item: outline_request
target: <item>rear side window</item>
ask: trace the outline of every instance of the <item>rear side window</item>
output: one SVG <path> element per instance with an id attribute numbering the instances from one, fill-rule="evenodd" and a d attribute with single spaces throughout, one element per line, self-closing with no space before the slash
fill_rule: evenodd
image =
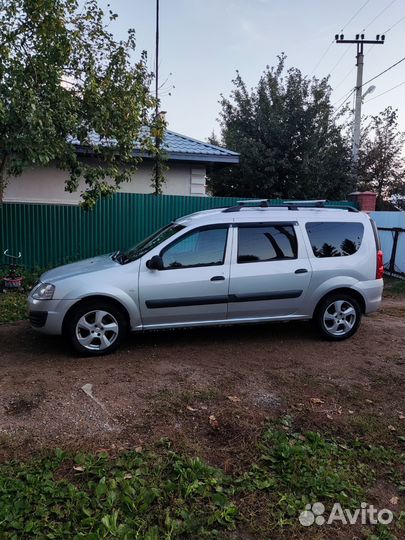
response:
<path id="1" fill-rule="evenodd" d="M 313 251 L 314 255 L 319 258 L 349 256 L 355 253 L 359 250 L 363 238 L 364 228 L 363 223 L 337 222 L 310 222 L 306 224 L 306 228 Z"/>
<path id="2" fill-rule="evenodd" d="M 238 227 L 238 252 L 237 263 L 261 262 L 297 258 L 297 241 L 294 229 L 292 225 L 275 224 L 273 225 Z"/>

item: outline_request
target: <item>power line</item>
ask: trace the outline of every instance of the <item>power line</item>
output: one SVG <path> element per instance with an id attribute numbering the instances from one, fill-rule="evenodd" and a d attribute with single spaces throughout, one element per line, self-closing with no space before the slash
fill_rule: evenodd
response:
<path id="1" fill-rule="evenodd" d="M 405 19 L 405 15 L 398 20 L 390 27 L 383 32 L 382 34 L 385 35 L 398 25 L 403 20 Z M 375 50 L 375 47 L 371 47 L 365 54 L 365 56 L 371 52 Z"/>
<path id="2" fill-rule="evenodd" d="M 341 81 L 333 88 L 335 91 L 346 81 L 349 76 L 356 68 L 357 67 L 352 67 L 347 73 Z"/>
<path id="3" fill-rule="evenodd" d="M 368 102 L 378 98 L 379 97 L 405 84 L 405 81 L 402 82 L 391 88 L 373 97 L 364 102 L 364 104 L 368 103 Z"/>
<path id="4" fill-rule="evenodd" d="M 339 110 L 348 102 L 351 96 L 351 95 L 355 93 L 355 89 L 353 89 L 348 96 L 334 112 L 333 115 L 336 115 Z"/>
<path id="5" fill-rule="evenodd" d="M 349 76 L 356 68 L 354 67 L 350 69 L 350 70 L 340 81 L 334 88 L 335 91 L 346 81 Z M 386 35 L 389 32 L 405 19 L 405 16 L 403 16 L 383 32 L 382 34 Z M 370 53 L 375 50 L 375 47 L 371 47 L 369 50 L 364 53 L 364 57 Z"/>
<path id="6" fill-rule="evenodd" d="M 382 34 L 386 35 L 388 33 L 400 24 L 405 18 L 405 16 L 403 16 L 399 19 L 383 32 Z M 334 90 L 338 89 L 346 80 L 351 73 L 355 70 L 355 67 L 354 67 L 350 69 L 350 70 L 344 77 L 334 88 Z M 364 56 L 368 55 L 370 53 L 375 50 L 375 47 L 372 47 L 365 52 Z"/>
<path id="7" fill-rule="evenodd" d="M 344 106 L 351 97 L 354 92 L 355 92 L 355 88 L 354 87 L 351 91 L 342 98 L 336 102 L 335 103 L 333 106 L 334 108 L 338 102 L 339 103 L 343 98 L 343 101 L 335 110 L 333 114 L 334 115 Z"/>
<path id="8" fill-rule="evenodd" d="M 328 45 L 326 49 L 316 64 L 311 73 L 311 77 L 315 72 L 317 68 L 318 68 L 322 61 L 325 57 L 334 43 L 333 39 L 332 42 Z M 351 23 L 360 12 L 371 0 L 366 0 L 366 1 L 355 13 L 348 21 L 347 23 L 343 25 L 340 31 L 341 33 L 347 25 Z"/>
<path id="9" fill-rule="evenodd" d="M 360 12 L 371 0 L 367 0 L 356 12 L 342 28 L 340 31 L 342 32 L 346 26 L 348 26 Z"/>
<path id="10" fill-rule="evenodd" d="M 335 101 L 335 102 L 332 106 L 334 107 L 343 100 L 347 101 L 348 97 L 350 97 L 352 93 L 355 89 L 355 88 L 352 89 L 348 92 L 350 93 L 347 93 L 339 99 Z"/>
<path id="11" fill-rule="evenodd" d="M 401 22 L 405 19 L 405 16 L 403 16 L 390 27 L 386 30 L 385 29 L 384 34 L 386 34 L 399 24 Z"/>
<path id="12" fill-rule="evenodd" d="M 405 60 L 405 57 L 404 57 L 398 61 L 394 64 L 390 66 L 380 73 L 367 81 L 361 85 L 361 87 L 364 86 L 370 82 L 374 80 L 382 75 L 396 66 Z"/>
<path id="13" fill-rule="evenodd" d="M 363 83 L 364 48 L 364 44 L 384 44 L 386 35 L 382 35 L 382 40 L 378 34 L 375 40 L 368 40 L 364 39 L 364 34 L 361 34 L 361 40 L 358 33 L 354 40 L 344 39 L 343 33 L 340 37 L 336 34 L 335 38 L 337 44 L 357 44 L 357 50 L 356 62 L 357 70 L 357 78 L 356 85 L 335 110 L 334 115 L 347 103 L 351 96 L 355 94 L 354 118 L 353 131 L 353 137 L 352 158 L 353 170 L 356 175 L 359 151 L 361 122 L 362 90 L 363 87 L 379 77 L 400 63 L 405 60 L 405 57 L 400 60 L 369 80 Z M 391 0 L 370 22 L 363 30 L 363 32 L 375 22 L 384 12 L 388 10 L 395 0 Z M 331 72 L 336 68 L 347 52 L 347 49 L 339 59 Z M 344 81 L 349 75 L 351 71 L 345 76 Z"/>
<path id="14" fill-rule="evenodd" d="M 380 12 L 376 15 L 368 25 L 364 27 L 363 31 L 364 31 L 378 18 L 397 0 L 391 0 L 391 2 Z"/>
<path id="15" fill-rule="evenodd" d="M 363 84 L 364 49 L 364 44 L 375 44 L 384 45 L 385 41 L 385 36 L 383 35 L 380 41 L 380 35 L 377 35 L 375 40 L 365 39 L 364 34 L 356 34 L 355 39 L 344 39 L 344 34 L 334 36 L 337 44 L 356 44 L 357 50 L 356 60 L 357 72 L 355 91 L 355 102 L 354 113 L 353 134 L 352 157 L 352 165 L 354 173 L 356 174 L 359 153 L 361 122 L 362 90 Z"/>
<path id="16" fill-rule="evenodd" d="M 339 58 L 338 60 L 329 72 L 329 75 L 333 74 L 332 73 L 340 63 L 349 51 L 350 49 L 350 47 L 347 47 L 347 48 Z"/>
<path id="17" fill-rule="evenodd" d="M 317 63 L 313 69 L 311 73 L 311 77 L 315 72 L 318 67 L 321 63 L 324 58 L 327 54 L 334 43 L 334 41 L 333 39 L 322 55 Z"/>

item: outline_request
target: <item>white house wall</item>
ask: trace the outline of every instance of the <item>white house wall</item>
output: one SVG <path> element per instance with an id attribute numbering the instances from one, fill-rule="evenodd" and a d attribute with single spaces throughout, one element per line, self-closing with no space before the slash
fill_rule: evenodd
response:
<path id="1" fill-rule="evenodd" d="M 68 174 L 54 167 L 39 167 L 27 169 L 20 177 L 10 178 L 4 194 L 4 201 L 9 202 L 49 203 L 54 204 L 77 204 L 80 199 L 80 193 L 84 188 L 84 182 L 80 183 L 78 191 L 72 194 L 64 190 L 65 184 Z M 166 181 L 163 186 L 163 193 L 170 195 L 187 195 L 202 196 L 206 195 L 205 182 L 206 168 L 199 166 L 191 166 L 171 163 L 166 175 Z M 127 193 L 152 193 L 151 181 L 152 175 L 152 164 L 142 164 L 134 176 L 133 181 L 121 184 L 121 191 Z"/>

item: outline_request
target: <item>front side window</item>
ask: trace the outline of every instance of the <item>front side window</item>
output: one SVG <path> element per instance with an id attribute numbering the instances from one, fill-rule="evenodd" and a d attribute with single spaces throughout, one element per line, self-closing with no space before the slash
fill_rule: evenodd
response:
<path id="1" fill-rule="evenodd" d="M 364 227 L 362 223 L 338 222 L 311 222 L 306 224 L 306 228 L 314 255 L 319 258 L 339 257 L 352 255 L 359 250 L 362 240 L 364 231 Z"/>
<path id="2" fill-rule="evenodd" d="M 283 224 L 276 224 L 272 225 L 267 225 L 240 227 L 238 229 L 238 249 L 237 262 L 241 263 L 260 262 L 289 259 L 293 259 L 297 258 L 297 240 L 293 225 Z"/>
<path id="3" fill-rule="evenodd" d="M 202 229 L 186 234 L 176 241 L 163 251 L 162 257 L 164 269 L 187 268 L 193 267 L 222 265 L 224 261 L 228 229 L 227 227 L 219 227 L 217 228 Z"/>
<path id="4" fill-rule="evenodd" d="M 129 249 L 123 253 L 123 263 L 131 262 L 141 257 L 166 240 L 184 228 L 184 225 L 173 223 L 168 225 L 157 231 L 150 236 L 145 239 L 135 246 Z"/>

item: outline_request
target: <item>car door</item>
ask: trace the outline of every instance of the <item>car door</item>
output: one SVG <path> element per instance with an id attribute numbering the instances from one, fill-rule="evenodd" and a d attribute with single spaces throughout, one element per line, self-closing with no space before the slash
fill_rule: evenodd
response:
<path id="1" fill-rule="evenodd" d="M 302 313 L 305 296 L 308 289 L 311 277 L 311 269 L 301 231 L 296 222 L 268 222 L 264 223 L 240 223 L 234 225 L 233 250 L 231 264 L 228 315 L 228 319 L 249 319 L 290 316 Z"/>
<path id="2" fill-rule="evenodd" d="M 200 324 L 206 322 L 222 321 L 226 319 L 229 282 L 231 242 L 232 229 L 227 225 L 212 225 L 195 228 L 181 235 L 162 249 L 144 256 L 141 261 L 139 277 L 139 293 L 142 322 L 145 327 L 180 326 L 184 324 Z M 159 254 L 163 262 L 163 270 L 149 270 L 146 265 L 147 260 L 154 254 Z"/>

